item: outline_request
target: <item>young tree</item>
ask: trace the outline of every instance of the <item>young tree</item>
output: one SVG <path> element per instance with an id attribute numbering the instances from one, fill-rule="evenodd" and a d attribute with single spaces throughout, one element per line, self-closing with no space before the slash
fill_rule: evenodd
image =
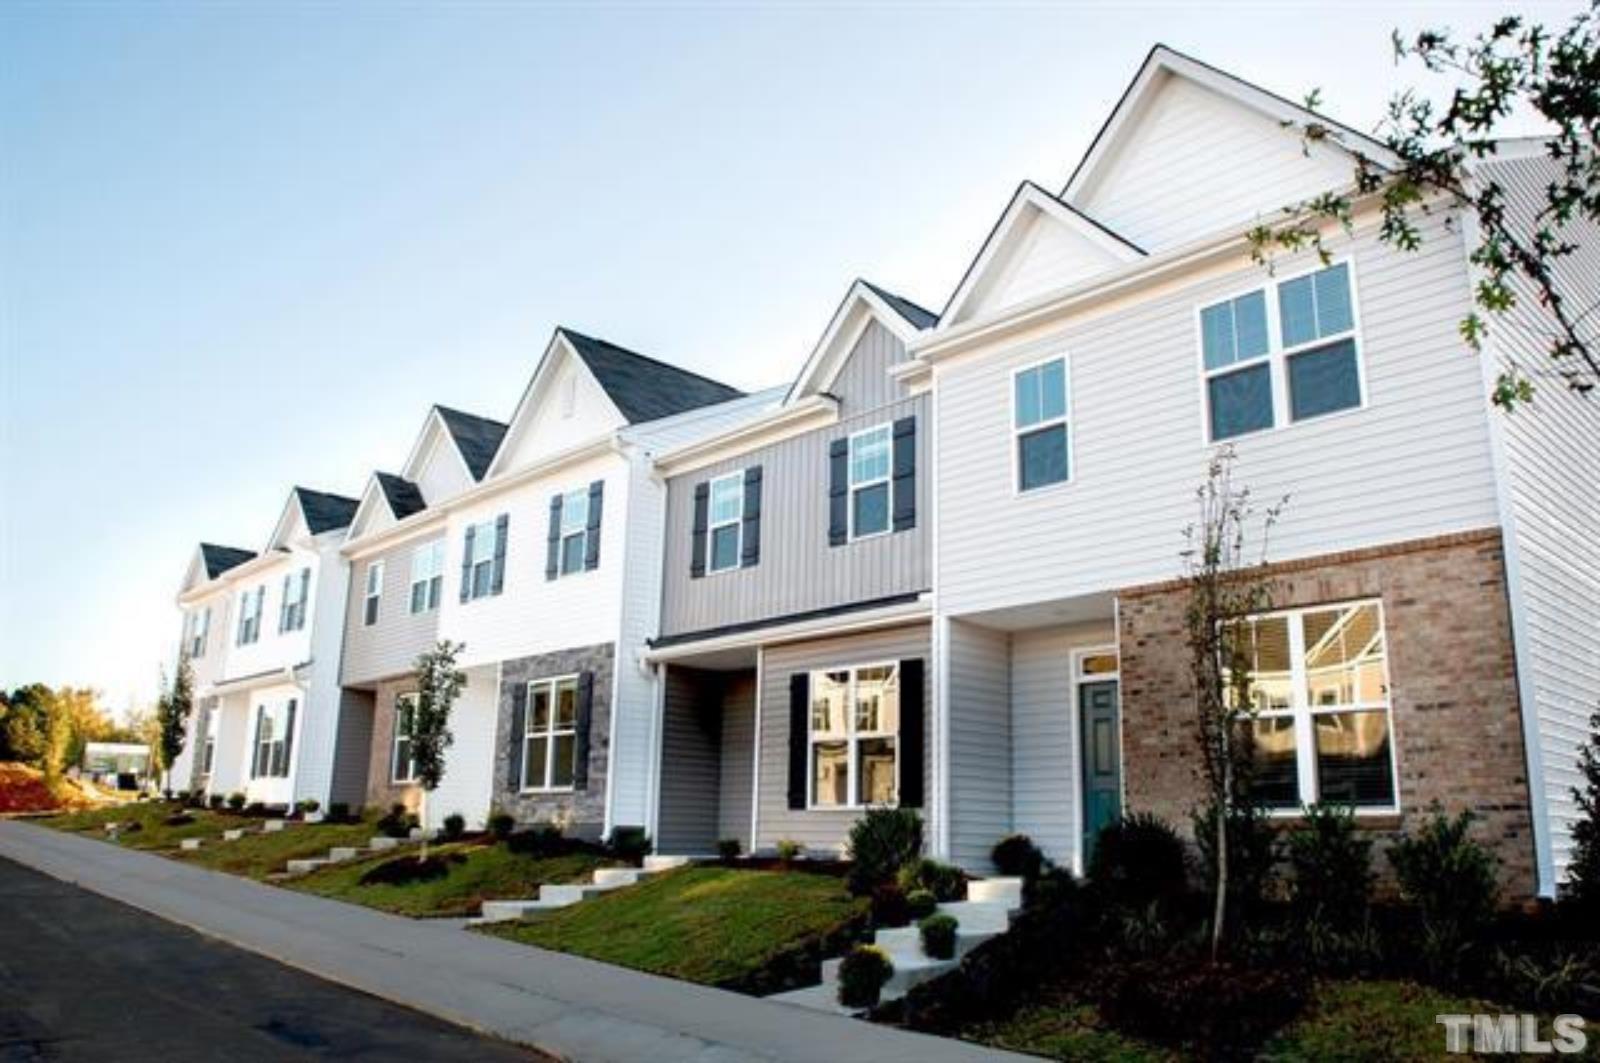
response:
<path id="1" fill-rule="evenodd" d="M 193 708 L 193 670 L 187 655 L 181 655 L 170 690 L 163 679 L 162 693 L 157 705 L 156 714 L 159 731 L 156 744 L 152 751 L 158 758 L 166 783 L 165 788 L 171 789 L 170 769 L 182 752 L 186 743 L 186 727 Z"/>
<path id="2" fill-rule="evenodd" d="M 419 859 L 426 860 L 428 852 L 426 824 L 427 799 L 443 779 L 445 768 L 445 753 L 454 740 L 449 727 L 449 716 L 466 680 L 465 673 L 456 666 L 456 659 L 465 645 L 442 639 L 436 646 L 420 655 L 414 665 L 418 694 L 413 713 L 410 751 L 415 767 L 415 777 L 423 793 L 419 817 L 425 829 Z"/>
<path id="3" fill-rule="evenodd" d="M 8 710 L 4 721 L 7 756 L 19 762 L 32 765 L 42 765 L 46 747 L 49 689 L 41 684 L 31 684 L 13 691 L 8 700 Z"/>
<path id="4" fill-rule="evenodd" d="M 1579 770 L 1584 782 L 1583 789 L 1573 788 L 1572 792 L 1582 815 L 1573 828 L 1573 847 L 1567 870 L 1567 877 L 1561 888 L 1561 901 L 1600 920 L 1600 711 L 1590 717 L 1590 739 L 1580 752 Z"/>
<path id="5" fill-rule="evenodd" d="M 1263 573 L 1268 536 L 1288 498 L 1258 513 L 1247 488 L 1235 486 L 1232 476 L 1236 455 L 1231 447 L 1219 448 L 1208 465 L 1206 482 L 1197 490 L 1198 520 L 1185 530 L 1184 583 L 1188 598 L 1184 617 L 1194 690 L 1196 731 L 1210 806 L 1218 812 L 1206 824 L 1215 832 L 1212 841 L 1215 898 L 1211 932 L 1212 960 L 1219 959 L 1225 938 L 1229 872 L 1229 810 L 1251 800 L 1248 783 L 1254 753 L 1250 721 L 1254 711 L 1250 675 L 1254 662 L 1254 630 L 1247 618 L 1270 607 L 1272 586 Z M 1260 523 L 1260 548 L 1252 557 L 1247 552 L 1251 525 Z"/>
<path id="6" fill-rule="evenodd" d="M 1475 219 L 1477 229 L 1469 259 L 1479 272 L 1472 311 L 1458 325 L 1469 348 L 1479 352 L 1488 327 L 1483 315 L 1500 315 L 1518 305 L 1520 287 L 1545 307 L 1551 327 L 1546 350 L 1552 369 L 1571 390 L 1588 395 L 1600 381 L 1600 292 L 1564 280 L 1557 267 L 1580 248 L 1579 239 L 1595 240 L 1600 219 L 1600 0 L 1590 0 L 1589 7 L 1558 32 L 1512 15 L 1469 40 L 1457 40 L 1449 30 L 1426 30 L 1407 40 L 1397 30 L 1392 38 L 1396 62 L 1416 61 L 1425 73 L 1444 82 L 1438 102 L 1425 89 L 1407 88 L 1392 96 L 1376 137 L 1388 153 L 1377 159 L 1368 142 L 1322 120 L 1285 123 L 1297 130 L 1308 153 L 1313 143 L 1336 141 L 1355 157 L 1352 190 L 1320 196 L 1285 207 L 1280 222 L 1260 226 L 1250 234 L 1255 259 L 1269 263 L 1274 251 L 1313 247 L 1327 260 L 1321 241 L 1324 225 L 1330 220 L 1350 231 L 1357 199 L 1375 198 L 1381 210 L 1380 239 L 1402 250 L 1415 251 L 1425 240 L 1418 221 L 1442 205 Z M 1548 130 L 1541 149 L 1555 171 L 1531 220 L 1513 208 L 1503 185 L 1476 163 L 1493 158 L 1507 120 L 1527 113 L 1538 117 Z M 1514 364 L 1499 376 L 1493 401 L 1508 411 L 1532 400 L 1535 388 L 1528 367 Z M 1305 101 L 1315 111 L 1321 96 L 1314 90 Z"/>

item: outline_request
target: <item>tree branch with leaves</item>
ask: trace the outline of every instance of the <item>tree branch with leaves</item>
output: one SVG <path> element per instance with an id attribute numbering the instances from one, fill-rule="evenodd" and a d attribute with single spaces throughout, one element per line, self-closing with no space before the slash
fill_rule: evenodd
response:
<path id="1" fill-rule="evenodd" d="M 421 816 L 423 839 L 419 859 L 426 860 L 428 855 L 427 798 L 438 786 L 445 774 L 445 754 L 454 741 L 449 726 L 450 714 L 466 682 L 466 675 L 457 665 L 458 654 L 465 648 L 463 644 L 442 639 L 436 646 L 420 655 L 415 662 L 417 697 L 412 714 L 410 749 L 416 780 L 422 791 Z"/>

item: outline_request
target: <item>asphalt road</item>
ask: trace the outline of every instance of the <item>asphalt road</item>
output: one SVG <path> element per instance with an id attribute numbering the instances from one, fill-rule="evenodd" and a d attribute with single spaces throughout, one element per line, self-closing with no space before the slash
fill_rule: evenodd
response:
<path id="1" fill-rule="evenodd" d="M 314 1058 L 385 1060 L 539 1061 L 545 1057 L 309 975 L 0 859 L 0 1061 L 83 1060 L 95 1063 L 290 1060 Z"/>

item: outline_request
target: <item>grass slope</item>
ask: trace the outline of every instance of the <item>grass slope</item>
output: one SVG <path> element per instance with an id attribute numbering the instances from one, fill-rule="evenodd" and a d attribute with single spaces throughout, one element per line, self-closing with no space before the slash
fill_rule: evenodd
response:
<path id="1" fill-rule="evenodd" d="M 282 831 L 271 833 L 251 833 L 234 841 L 207 838 L 203 847 L 196 851 L 181 851 L 173 855 L 185 861 L 219 871 L 259 879 L 284 871 L 288 860 L 324 856 L 331 847 L 363 847 L 378 832 L 373 822 L 369 820 L 351 824 L 290 824 Z"/>
<path id="2" fill-rule="evenodd" d="M 513 940 L 703 984 L 723 984 L 752 973 L 781 951 L 829 931 L 863 910 L 866 902 L 850 897 L 839 879 L 815 874 L 699 867 L 675 871 L 571 907 L 485 931 Z"/>
<path id="3" fill-rule="evenodd" d="M 50 817 L 36 821 L 43 825 L 64 831 L 86 834 L 103 839 L 109 838 L 104 831 L 105 823 L 139 824 L 139 829 L 122 833 L 117 844 L 140 850 L 160 850 L 177 849 L 182 840 L 188 838 L 219 838 L 224 830 L 239 826 L 260 825 L 260 819 L 207 810 L 184 809 L 160 801 L 150 801 Z M 164 821 L 179 811 L 194 818 L 191 823 L 168 827 Z"/>
<path id="4" fill-rule="evenodd" d="M 513 853 L 503 845 L 469 842 L 430 846 L 430 855 L 460 855 L 465 858 L 440 879 L 400 885 L 362 885 L 359 878 L 370 868 L 389 859 L 416 859 L 414 848 L 339 864 L 281 883 L 289 888 L 411 916 L 476 916 L 483 900 L 536 898 L 540 885 L 585 881 L 595 868 L 613 863 L 588 853 L 542 858 Z"/>

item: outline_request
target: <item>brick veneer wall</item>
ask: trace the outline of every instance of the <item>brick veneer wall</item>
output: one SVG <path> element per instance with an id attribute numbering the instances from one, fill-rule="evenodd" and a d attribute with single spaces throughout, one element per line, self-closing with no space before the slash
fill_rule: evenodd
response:
<path id="1" fill-rule="evenodd" d="M 407 679 L 379 684 L 374 699 L 372 737 L 367 782 L 366 801 L 368 805 L 386 811 L 395 803 L 404 804 L 409 811 L 415 812 L 420 808 L 421 790 L 417 784 L 395 784 L 391 782 L 391 758 L 396 719 L 396 699 L 399 694 L 416 691 L 415 680 Z"/>
<path id="2" fill-rule="evenodd" d="M 1381 597 L 1384 612 L 1401 814 L 1365 821 L 1379 842 L 1374 867 L 1388 880 L 1390 864 L 1381 851 L 1396 833 L 1415 823 L 1435 800 L 1450 812 L 1470 807 L 1479 817 L 1474 834 L 1497 854 L 1507 901 L 1530 897 L 1536 890 L 1532 829 L 1500 532 L 1489 529 L 1269 566 L 1277 608 Z M 1119 601 L 1125 787 L 1129 810 L 1151 812 L 1188 831 L 1190 812 L 1203 795 L 1184 627 L 1185 593 L 1177 583 L 1167 583 L 1122 592 Z"/>

